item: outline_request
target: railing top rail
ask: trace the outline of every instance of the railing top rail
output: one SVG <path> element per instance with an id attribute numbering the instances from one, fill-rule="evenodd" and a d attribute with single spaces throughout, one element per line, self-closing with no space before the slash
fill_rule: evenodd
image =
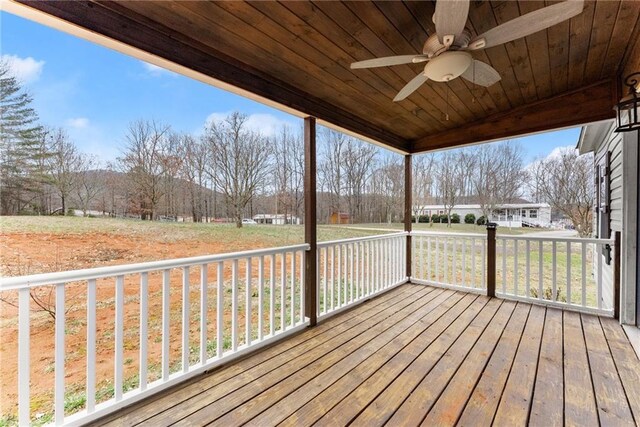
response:
<path id="1" fill-rule="evenodd" d="M 452 232 L 420 231 L 411 231 L 410 235 L 414 236 L 418 236 L 423 235 L 423 236 L 446 237 L 458 237 L 479 238 L 486 238 L 488 235 L 481 233 L 462 233 Z"/>
<path id="2" fill-rule="evenodd" d="M 606 244 L 614 244 L 616 240 L 612 239 L 592 238 L 570 237 L 554 237 L 538 236 L 516 235 L 505 235 L 497 234 L 495 239 L 520 240 L 538 241 L 549 242 L 559 242 L 564 243 L 568 242 L 573 243 L 583 243 Z"/>
<path id="3" fill-rule="evenodd" d="M 317 247 L 324 247 L 333 246 L 339 244 L 351 243 L 365 241 L 386 239 L 390 238 L 406 236 L 410 233 L 402 231 L 404 232 L 400 232 L 385 234 L 377 235 L 361 237 L 335 240 L 330 241 L 318 242 Z"/>
<path id="4" fill-rule="evenodd" d="M 218 262 L 241 258 L 255 257 L 294 251 L 308 250 L 310 246 L 307 243 L 303 244 L 238 252 L 183 258 L 142 263 L 129 264 L 59 272 L 37 274 L 25 276 L 7 277 L 0 277 L 0 291 L 15 290 L 45 285 L 57 284 L 110 277 L 183 267 Z"/>

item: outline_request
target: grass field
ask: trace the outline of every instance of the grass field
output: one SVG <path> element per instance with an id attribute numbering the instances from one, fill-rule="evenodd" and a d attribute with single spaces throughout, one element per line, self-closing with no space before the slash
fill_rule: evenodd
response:
<path id="1" fill-rule="evenodd" d="M 238 229 L 232 224 L 211 224 L 154 222 L 123 219 L 67 217 L 0 217 L 0 272 L 3 277 L 151 261 L 299 244 L 304 242 L 304 226 L 251 225 Z M 67 369 L 65 412 L 70 414 L 84 407 L 86 312 L 86 284 L 71 284 L 68 294 L 70 309 L 66 316 Z M 54 362 L 53 321 L 43 312 L 35 311 L 31 317 L 31 376 L 39 381 L 32 381 L 32 413 L 36 424 L 51 422 L 52 413 Z M 2 328 L 0 339 L 0 373 L 3 398 L 0 407 L 0 424 L 15 424 L 17 393 L 17 324 L 15 307 L 0 301 L 0 324 Z M 103 360 L 97 371 L 97 400 L 105 400 L 113 396 L 114 303 L 113 280 L 98 281 L 98 357 Z M 137 277 L 127 277 L 125 284 L 125 389 L 135 388 L 138 382 L 137 373 L 139 286 Z M 162 295 L 160 275 L 149 275 L 149 382 L 160 376 L 161 312 Z M 403 230 L 402 224 L 358 224 L 346 226 L 318 225 L 318 240 L 323 241 L 380 234 Z M 181 289 L 181 271 L 171 273 L 171 335 L 177 338 L 171 342 L 171 372 L 180 369 Z M 285 295 L 275 287 L 276 323 L 290 322 L 292 301 L 299 301 L 300 281 L 295 279 L 295 296 Z M 443 224 L 413 224 L 416 230 L 462 233 L 486 233 L 485 226 L 455 224 L 450 228 Z M 192 342 L 197 344 L 199 331 L 199 286 L 193 285 L 191 291 Z M 223 348 L 229 349 L 230 308 L 229 270 L 225 267 L 224 337 Z M 249 287 L 240 279 L 239 301 L 245 301 L 247 288 L 255 305 L 257 292 L 255 275 Z M 538 230 L 518 229 L 500 229 L 499 233 L 519 234 Z M 212 319 L 217 285 L 212 284 L 210 301 Z M 207 343 L 207 353 L 212 356 L 217 344 L 213 339 Z M 190 271 L 191 283 L 198 283 L 198 269 Z M 190 346 L 190 354 L 195 357 L 199 351 L 198 345 Z M 285 319 L 280 315 L 281 301 L 285 303 Z M 285 280 L 292 279 L 287 271 Z M 215 325 L 211 323 L 213 337 Z"/>

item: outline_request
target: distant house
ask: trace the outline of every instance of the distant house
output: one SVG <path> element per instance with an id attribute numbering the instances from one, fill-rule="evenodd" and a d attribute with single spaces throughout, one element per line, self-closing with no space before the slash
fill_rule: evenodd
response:
<path id="1" fill-rule="evenodd" d="M 334 212 L 330 215 L 329 222 L 331 224 L 349 224 L 350 222 L 350 217 L 349 213 L 341 212 Z"/>
<path id="2" fill-rule="evenodd" d="M 545 203 L 532 203 L 522 200 L 517 203 L 500 204 L 496 206 L 488 220 L 496 223 L 500 226 L 509 227 L 551 227 L 551 209 L 549 204 Z M 451 213 L 459 215 L 462 222 L 467 214 L 473 214 L 477 218 L 483 215 L 480 204 L 461 204 L 453 207 Z M 414 212 L 418 215 L 432 215 L 436 214 L 440 215 L 448 213 L 446 207 L 441 204 L 434 204 L 432 205 L 423 205 L 414 207 Z"/>
<path id="3" fill-rule="evenodd" d="M 299 225 L 301 224 L 300 218 L 292 215 L 278 214 L 258 214 L 253 216 L 253 220 L 260 224 L 286 225 L 285 224 Z"/>

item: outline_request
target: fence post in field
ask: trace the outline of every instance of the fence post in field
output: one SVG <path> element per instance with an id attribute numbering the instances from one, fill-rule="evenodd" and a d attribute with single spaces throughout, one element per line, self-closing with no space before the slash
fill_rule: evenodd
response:
<path id="1" fill-rule="evenodd" d="M 412 155 L 405 155 L 404 167 L 405 165 L 404 174 L 405 181 L 404 184 L 405 193 L 404 220 L 404 231 L 410 233 L 412 230 L 412 220 L 411 216 L 412 212 Z M 405 272 L 408 280 L 412 275 L 412 268 L 411 235 L 406 235 L 406 259 Z"/>
<path id="2" fill-rule="evenodd" d="M 491 297 L 495 297 L 496 281 L 496 236 L 497 224 L 493 223 L 488 223 L 486 227 L 487 231 L 487 284 L 486 282 L 487 290 L 487 296 Z"/>
<path id="3" fill-rule="evenodd" d="M 617 230 L 614 234 L 614 260 L 613 283 L 614 309 L 614 318 L 619 319 L 620 313 L 620 285 L 621 263 L 621 232 Z"/>
<path id="4" fill-rule="evenodd" d="M 309 317 L 310 325 L 313 326 L 317 323 L 317 239 L 316 190 L 316 118 L 307 116 L 304 120 L 304 195 L 305 217 L 304 225 L 305 229 L 305 243 L 308 243 L 310 248 L 305 254 L 305 281 L 304 286 L 305 308 L 305 317 Z"/>

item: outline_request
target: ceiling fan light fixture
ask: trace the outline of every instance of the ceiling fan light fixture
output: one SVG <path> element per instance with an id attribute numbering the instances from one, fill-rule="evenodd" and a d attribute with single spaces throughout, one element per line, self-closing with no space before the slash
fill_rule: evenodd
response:
<path id="1" fill-rule="evenodd" d="M 448 51 L 432 59 L 426 65 L 424 69 L 424 75 L 431 80 L 441 82 L 446 82 L 455 79 L 464 73 L 469 67 L 473 60 L 472 56 L 468 52 L 458 51 Z"/>

